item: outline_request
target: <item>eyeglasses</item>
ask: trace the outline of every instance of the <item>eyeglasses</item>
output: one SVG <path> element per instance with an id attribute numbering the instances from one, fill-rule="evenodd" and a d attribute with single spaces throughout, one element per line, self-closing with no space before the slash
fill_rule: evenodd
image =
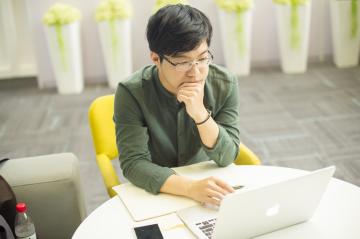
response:
<path id="1" fill-rule="evenodd" d="M 163 55 L 162 56 L 163 58 L 173 66 L 175 70 L 183 72 L 188 71 L 192 68 L 193 65 L 195 65 L 200 68 L 208 67 L 211 62 L 212 62 L 213 58 L 213 56 L 209 50 L 207 53 L 207 56 L 196 60 L 184 62 L 176 63 L 173 62 Z"/>

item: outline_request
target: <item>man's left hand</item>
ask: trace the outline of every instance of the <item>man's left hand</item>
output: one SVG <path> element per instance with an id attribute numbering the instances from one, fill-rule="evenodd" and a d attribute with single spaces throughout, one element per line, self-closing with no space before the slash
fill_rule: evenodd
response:
<path id="1" fill-rule="evenodd" d="M 205 108 L 203 103 L 204 91 L 205 80 L 201 80 L 203 81 L 193 82 L 187 82 L 182 84 L 179 88 L 177 95 L 177 100 L 180 102 L 184 102 L 186 109 L 186 110 L 189 115 L 195 122 L 200 122 L 207 118 L 208 113 Z"/>

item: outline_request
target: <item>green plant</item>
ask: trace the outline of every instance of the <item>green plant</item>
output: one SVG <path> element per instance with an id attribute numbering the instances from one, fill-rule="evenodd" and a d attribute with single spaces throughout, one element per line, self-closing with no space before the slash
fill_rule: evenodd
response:
<path id="1" fill-rule="evenodd" d="M 72 23 L 76 21 L 80 20 L 81 16 L 80 11 L 73 7 L 69 5 L 58 3 L 50 7 L 43 17 L 43 23 L 48 26 L 54 26 L 56 31 L 57 36 L 57 40 L 60 52 L 62 65 L 63 65 L 65 71 L 67 69 L 66 60 L 65 42 L 62 33 L 62 26 L 65 25 Z"/>
<path id="2" fill-rule="evenodd" d="M 304 5 L 308 4 L 311 0 L 273 0 L 275 3 L 285 5 L 290 5 L 291 9 L 290 22 L 291 29 L 290 34 L 290 44 L 293 49 L 298 48 L 300 45 L 300 39 L 301 37 L 299 31 L 299 23 L 298 8 L 300 5 Z"/>
<path id="3" fill-rule="evenodd" d="M 117 50 L 119 43 L 119 39 L 116 33 L 116 23 L 115 25 L 116 20 L 122 20 L 127 19 L 131 17 L 133 13 L 132 7 L 129 1 L 125 0 L 104 0 L 99 3 L 96 9 L 95 16 L 97 22 L 105 21 L 109 23 L 111 34 L 111 41 L 113 61 L 116 66 L 117 60 Z"/>
<path id="4" fill-rule="evenodd" d="M 188 1 L 186 0 L 156 0 L 153 12 L 155 13 L 158 10 L 163 7 L 167 5 L 180 4 L 188 4 Z"/>
<path id="5" fill-rule="evenodd" d="M 236 36 L 238 44 L 238 48 L 240 55 L 244 55 L 247 50 L 246 45 L 244 34 L 244 32 L 243 13 L 247 11 L 251 8 L 253 7 L 253 0 L 215 0 L 215 2 L 219 8 L 226 12 L 231 13 L 235 13 L 236 15 Z"/>
<path id="6" fill-rule="evenodd" d="M 357 18 L 358 12 L 358 0 L 351 0 L 351 37 L 354 38 L 357 36 L 358 30 L 358 16 Z"/>

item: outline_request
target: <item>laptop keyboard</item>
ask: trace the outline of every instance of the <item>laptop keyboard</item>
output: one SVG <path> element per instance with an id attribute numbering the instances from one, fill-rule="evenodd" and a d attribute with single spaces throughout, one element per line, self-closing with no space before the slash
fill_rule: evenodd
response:
<path id="1" fill-rule="evenodd" d="M 210 239 L 211 239 L 212 234 L 215 226 L 216 220 L 216 218 L 214 218 L 212 219 L 207 220 L 194 224 Z"/>

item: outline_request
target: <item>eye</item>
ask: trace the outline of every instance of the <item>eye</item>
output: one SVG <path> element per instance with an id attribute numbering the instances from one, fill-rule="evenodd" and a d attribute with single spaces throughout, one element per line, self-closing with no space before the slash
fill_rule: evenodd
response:
<path id="1" fill-rule="evenodd" d="M 198 61 L 202 63 L 206 62 L 210 59 L 207 57 L 205 57 L 198 60 Z"/>
<path id="2" fill-rule="evenodd" d="M 184 66 L 190 65 L 192 62 L 182 61 L 184 62 L 181 62 L 177 63 L 177 65 Z"/>

